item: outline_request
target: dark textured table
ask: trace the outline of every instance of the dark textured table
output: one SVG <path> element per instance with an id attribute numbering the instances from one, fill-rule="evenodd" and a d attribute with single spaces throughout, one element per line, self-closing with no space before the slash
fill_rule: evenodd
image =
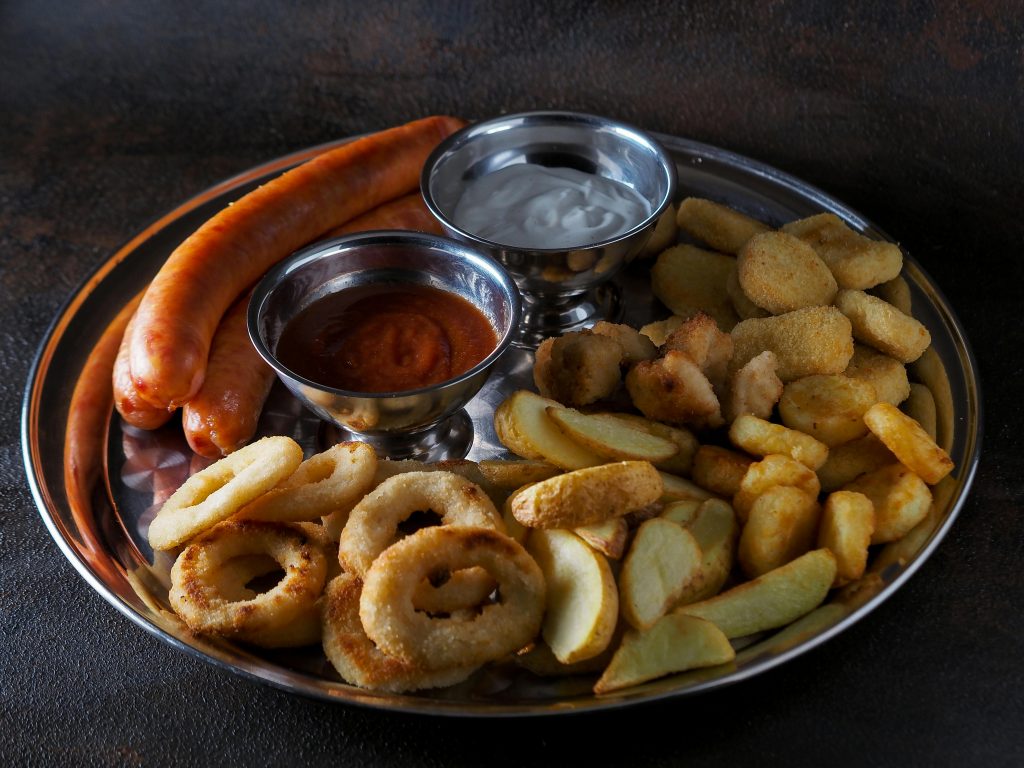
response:
<path id="1" fill-rule="evenodd" d="M 1024 761 L 1024 665 L 1018 643 L 1024 631 L 1021 423 L 1022 326 L 1019 317 L 1024 220 L 1024 32 L 1019 3 L 1007 0 L 976 4 L 783 2 L 514 4 L 401 2 L 368 9 L 357 3 L 160 2 L 44 3 L 9 0 L 0 7 L 0 330 L 3 367 L 0 525 L 0 763 L 14 765 L 277 765 L 321 762 L 374 766 L 605 764 L 1021 765 Z M 34 349 L 63 301 L 97 264 L 154 217 L 222 178 L 289 151 L 440 111 L 475 118 L 543 106 L 587 110 L 744 153 L 808 180 L 855 207 L 899 239 L 935 279 L 964 323 L 980 364 L 987 430 L 977 481 L 957 523 L 932 557 L 893 598 L 839 637 L 768 674 L 711 694 L 608 713 L 548 719 L 473 721 L 401 715 L 309 701 L 246 681 L 167 647 L 122 617 L 87 586 L 49 538 L 29 494 L 20 453 L 19 412 Z"/>

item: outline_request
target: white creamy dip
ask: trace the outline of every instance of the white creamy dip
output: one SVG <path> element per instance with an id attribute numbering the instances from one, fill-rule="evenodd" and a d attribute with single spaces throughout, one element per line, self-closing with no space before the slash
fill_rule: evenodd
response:
<path id="1" fill-rule="evenodd" d="M 613 238 L 626 232 L 648 217 L 651 211 L 648 202 L 627 185 L 599 176 L 564 167 L 548 167 L 532 164 L 518 164 L 506 167 L 471 181 L 465 188 L 453 213 L 452 220 L 460 228 L 479 237 L 507 246 L 532 249 L 563 249 L 581 247 Z"/>

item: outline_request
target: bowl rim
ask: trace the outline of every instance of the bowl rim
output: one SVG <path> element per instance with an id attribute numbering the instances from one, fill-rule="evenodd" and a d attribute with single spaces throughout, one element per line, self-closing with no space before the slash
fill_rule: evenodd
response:
<path id="1" fill-rule="evenodd" d="M 522 297 L 517 285 L 506 270 L 494 260 L 465 243 L 439 235 L 403 230 L 371 230 L 323 240 L 300 249 L 267 272 L 252 291 L 247 310 L 248 334 L 259 355 L 273 368 L 279 377 L 286 377 L 305 386 L 337 396 L 373 400 L 385 400 L 437 392 L 457 386 L 490 369 L 512 343 L 518 330 L 522 311 Z M 476 273 L 486 275 L 491 283 L 497 285 L 504 296 L 510 297 L 508 319 L 505 328 L 491 327 L 496 331 L 497 341 L 490 353 L 475 365 L 454 377 L 421 388 L 381 392 L 364 392 L 333 387 L 304 377 L 281 363 L 266 343 L 260 330 L 262 312 L 274 290 L 278 288 L 290 274 L 325 256 L 368 246 L 405 247 L 442 250 L 449 256 L 471 265 Z M 407 273 L 417 273 L 415 269 L 407 269 Z"/>
<path id="2" fill-rule="evenodd" d="M 566 110 L 533 110 L 503 115 L 469 124 L 447 137 L 433 149 L 425 161 L 420 176 L 420 190 L 428 210 L 447 229 L 469 242 L 489 249 L 520 253 L 551 255 L 605 248 L 627 240 L 649 227 L 653 226 L 674 201 L 678 185 L 678 177 L 674 160 L 653 134 L 626 122 L 591 113 Z M 657 158 L 659 167 L 667 182 L 665 192 L 657 204 L 653 204 L 650 214 L 628 230 L 612 237 L 571 247 L 551 248 L 528 248 L 510 245 L 482 237 L 457 226 L 436 202 L 430 185 L 433 174 L 442 159 L 460 149 L 480 135 L 489 135 L 504 124 L 531 121 L 559 122 L 610 128 L 621 138 L 628 137 L 633 143 L 645 146 Z"/>

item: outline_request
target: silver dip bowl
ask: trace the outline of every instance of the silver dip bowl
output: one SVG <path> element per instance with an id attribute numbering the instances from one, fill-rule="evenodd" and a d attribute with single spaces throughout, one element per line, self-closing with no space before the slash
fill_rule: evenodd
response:
<path id="1" fill-rule="evenodd" d="M 520 295 L 514 282 L 500 266 L 468 245 L 435 235 L 397 231 L 380 231 L 355 234 L 321 242 L 303 249 L 268 272 L 255 289 L 248 308 L 248 328 L 253 344 L 288 389 L 313 412 L 338 428 L 333 440 L 358 439 L 373 445 L 382 457 L 436 459 L 464 456 L 472 440 L 472 425 L 462 408 L 482 387 L 495 363 L 510 344 L 521 321 Z M 277 345 L 286 326 L 297 314 L 325 295 L 371 283 L 422 284 L 461 296 L 481 311 L 496 332 L 497 345 L 481 362 L 452 379 L 419 389 L 395 392 L 371 393 L 341 390 L 306 378 L 288 369 L 277 359 Z"/>
<path id="2" fill-rule="evenodd" d="M 524 297 L 524 329 L 515 343 L 531 347 L 545 337 L 584 327 L 600 319 L 618 319 L 621 313 L 620 291 L 609 279 L 642 250 L 662 212 L 672 203 L 676 187 L 675 164 L 662 147 L 638 129 L 603 117 L 566 111 L 537 111 L 504 116 L 468 126 L 443 141 L 427 159 L 421 177 L 421 190 L 427 205 L 448 234 L 489 254 L 512 274 Z M 534 164 L 551 168 L 568 168 L 609 179 L 630 188 L 646 202 L 650 212 L 619 234 L 592 242 L 582 241 L 570 247 L 528 248 L 492 240 L 457 224 L 453 217 L 468 184 L 496 171 L 523 164 Z"/>

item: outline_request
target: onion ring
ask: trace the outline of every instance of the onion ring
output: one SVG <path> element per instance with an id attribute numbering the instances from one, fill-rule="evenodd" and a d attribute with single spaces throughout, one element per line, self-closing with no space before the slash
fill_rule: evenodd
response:
<path id="1" fill-rule="evenodd" d="M 316 602 L 323 590 L 328 567 L 321 541 L 298 525 L 259 521 L 227 521 L 208 531 L 182 551 L 171 570 L 170 605 L 192 631 L 225 636 L 268 647 L 308 644 L 310 616 L 316 614 Z M 231 582 L 265 566 L 267 561 L 249 560 L 252 555 L 269 555 L 285 575 L 268 591 L 246 599 L 232 599 L 245 596 L 245 583 Z M 235 562 L 229 572 L 222 572 L 224 563 Z"/>
<path id="2" fill-rule="evenodd" d="M 359 603 L 363 585 L 357 576 L 343 573 L 328 584 L 323 602 L 323 647 L 327 658 L 346 682 L 360 687 L 397 693 L 428 688 L 446 687 L 463 681 L 477 669 L 477 665 L 460 665 L 444 669 L 430 670 L 387 655 L 377 648 L 365 633 L 359 615 Z"/>
<path id="3" fill-rule="evenodd" d="M 451 614 L 468 609 L 476 609 L 493 593 L 497 586 L 495 579 L 483 568 L 475 567 L 442 574 L 445 580 L 441 583 L 432 576 L 421 581 L 413 595 L 413 605 L 416 609 L 433 615 L 440 614 Z"/>
<path id="4" fill-rule="evenodd" d="M 166 501 L 151 523 L 148 534 L 150 545 L 157 550 L 172 549 L 230 517 L 247 504 L 268 491 L 294 472 L 302 460 L 302 450 L 295 441 L 287 437 L 278 436 L 264 438 L 240 449 L 192 476 Z"/>
<path id="5" fill-rule="evenodd" d="M 242 509 L 237 516 L 241 519 L 285 521 L 316 521 L 340 508 L 349 508 L 370 489 L 375 473 L 377 461 L 375 450 L 365 443 L 347 442 L 338 444 L 306 460 L 283 482 Z"/>
<path id="6" fill-rule="evenodd" d="M 490 499 L 478 485 L 449 472 L 406 472 L 386 480 L 354 507 L 340 537 L 339 556 L 343 568 L 364 579 L 374 559 L 399 538 L 398 525 L 416 511 L 432 511 L 440 517 L 442 524 L 488 528 L 504 533 L 504 522 Z"/>
<path id="7" fill-rule="evenodd" d="M 457 526 L 435 526 L 422 529 L 389 547 L 374 562 L 368 572 L 360 599 L 360 617 L 367 635 L 386 654 L 430 668 L 442 668 L 460 664 L 482 664 L 521 649 L 538 636 L 545 605 L 545 583 L 540 569 L 523 547 L 509 537 L 492 529 Z M 484 606 L 472 617 L 433 618 L 415 609 L 412 596 L 422 580 L 439 571 L 454 571 L 475 566 L 485 568 L 498 581 L 498 602 Z"/>

